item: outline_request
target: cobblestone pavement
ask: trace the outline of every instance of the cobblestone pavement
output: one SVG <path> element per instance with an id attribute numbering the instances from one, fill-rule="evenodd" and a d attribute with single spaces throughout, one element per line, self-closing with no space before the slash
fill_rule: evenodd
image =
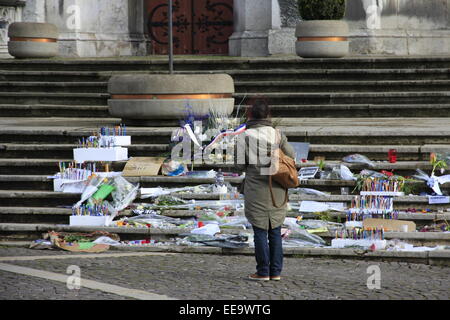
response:
<path id="1" fill-rule="evenodd" d="M 448 267 L 443 267 L 397 262 L 370 262 L 350 260 L 335 260 L 316 258 L 285 258 L 282 282 L 253 282 L 245 278 L 256 269 L 253 256 L 233 256 L 198 254 L 173 254 L 173 255 L 114 257 L 83 259 L 68 258 L 59 260 L 3 261 L 5 263 L 65 274 L 68 266 L 77 264 L 81 269 L 81 277 L 127 288 L 142 290 L 179 299 L 205 299 L 209 300 L 222 299 L 242 300 L 249 299 L 284 299 L 344 299 L 449 299 L 450 280 Z M 0 299 L 124 299 L 124 297 L 104 293 L 94 290 L 82 289 L 75 291 L 66 289 L 64 284 L 7 272 L 1 272 Z M 0 249 L 0 256 L 35 255 L 71 255 L 67 252 L 21 249 L 17 248 Z M 367 286 L 368 273 L 367 268 L 372 265 L 379 265 L 381 272 L 381 289 L 369 290 Z"/>

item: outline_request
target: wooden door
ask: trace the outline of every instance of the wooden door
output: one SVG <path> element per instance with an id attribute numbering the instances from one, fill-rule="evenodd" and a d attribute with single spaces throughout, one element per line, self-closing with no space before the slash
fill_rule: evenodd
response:
<path id="1" fill-rule="evenodd" d="M 228 55 L 228 40 L 233 32 L 233 0 L 173 0 L 173 24 L 174 54 L 217 54 Z M 146 10 L 148 17 L 148 32 L 152 42 L 154 54 L 168 54 L 168 7 L 167 0 L 146 0 Z"/>

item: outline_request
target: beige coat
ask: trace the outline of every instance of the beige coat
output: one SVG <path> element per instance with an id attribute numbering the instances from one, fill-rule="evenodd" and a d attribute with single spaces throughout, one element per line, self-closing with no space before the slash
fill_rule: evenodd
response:
<path id="1" fill-rule="evenodd" d="M 251 121 L 252 125 L 248 124 L 245 133 L 246 140 L 240 139 L 237 146 L 240 150 L 245 147 L 245 154 L 246 164 L 237 167 L 246 173 L 243 189 L 245 200 L 245 215 L 251 224 L 262 229 L 268 230 L 269 226 L 273 229 L 282 225 L 286 216 L 287 209 L 287 205 L 277 208 L 273 205 L 269 185 L 269 174 L 261 174 L 261 169 L 268 169 L 266 165 L 261 164 L 258 157 L 256 163 L 250 164 L 249 159 L 252 152 L 251 147 L 249 150 L 249 143 L 253 140 L 258 139 L 258 151 L 260 151 L 261 145 L 268 145 L 267 149 L 270 149 L 276 138 L 276 130 L 271 127 L 267 121 Z M 272 183 L 275 201 L 278 206 L 284 202 L 285 196 L 285 189 L 275 182 Z M 287 140 L 285 135 L 281 133 L 281 141 L 280 146 L 282 151 L 288 156 L 294 158 L 295 154 L 294 150 Z M 262 148 L 266 151 L 265 147 Z"/>

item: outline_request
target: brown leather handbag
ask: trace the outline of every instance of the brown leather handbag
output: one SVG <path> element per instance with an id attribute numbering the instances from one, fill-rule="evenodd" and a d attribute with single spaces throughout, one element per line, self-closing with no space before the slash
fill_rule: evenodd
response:
<path id="1" fill-rule="evenodd" d="M 288 189 L 297 187 L 299 185 L 298 174 L 295 162 L 295 160 L 286 155 L 279 147 L 278 149 L 274 151 L 276 157 L 278 154 L 278 168 L 277 172 L 269 177 L 269 184 L 272 201 L 273 205 L 277 208 L 284 206 L 288 201 Z M 286 189 L 285 198 L 284 202 L 279 206 L 277 206 L 275 200 L 272 187 L 272 179 Z"/>

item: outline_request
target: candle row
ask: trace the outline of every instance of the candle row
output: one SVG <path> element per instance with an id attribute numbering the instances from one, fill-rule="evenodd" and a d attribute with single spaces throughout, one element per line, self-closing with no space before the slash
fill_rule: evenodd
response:
<path id="1" fill-rule="evenodd" d="M 96 204 L 92 205 L 88 204 L 84 204 L 77 208 L 72 208 L 72 215 L 83 216 L 102 216 L 109 215 L 110 213 L 107 205 L 105 204 Z"/>
<path id="2" fill-rule="evenodd" d="M 377 212 L 389 211 L 393 211 L 393 197 L 383 196 L 375 196 L 369 195 L 371 196 L 355 196 L 352 200 L 351 205 L 351 209 L 364 210 L 368 211 L 373 210 Z"/>
<path id="3" fill-rule="evenodd" d="M 83 137 L 82 139 L 78 140 L 78 148 L 110 148 L 115 147 L 115 140 L 113 136 L 108 137 L 104 137 L 101 139 L 95 136 L 90 136 L 92 137 L 85 138 Z"/>
<path id="4" fill-rule="evenodd" d="M 402 188 L 404 183 L 396 180 L 389 180 L 377 178 L 368 178 L 363 182 L 362 191 L 375 192 L 399 192 Z"/>
<path id="5" fill-rule="evenodd" d="M 125 124 L 120 124 L 119 126 L 115 126 L 112 128 L 106 127 L 102 127 L 100 130 L 100 135 L 105 136 L 126 136 L 126 128 Z"/>
<path id="6" fill-rule="evenodd" d="M 392 211 L 388 210 L 368 210 L 352 211 L 348 210 L 346 214 L 347 221 L 362 221 L 367 218 L 372 218 L 389 219 L 398 220 L 399 214 L 400 212 L 396 210 Z"/>
<path id="7" fill-rule="evenodd" d="M 365 229 L 354 228 L 350 229 L 345 229 L 340 231 L 336 231 L 335 238 L 339 239 L 368 240 L 384 240 L 384 229 L 380 228 L 367 228 Z"/>

